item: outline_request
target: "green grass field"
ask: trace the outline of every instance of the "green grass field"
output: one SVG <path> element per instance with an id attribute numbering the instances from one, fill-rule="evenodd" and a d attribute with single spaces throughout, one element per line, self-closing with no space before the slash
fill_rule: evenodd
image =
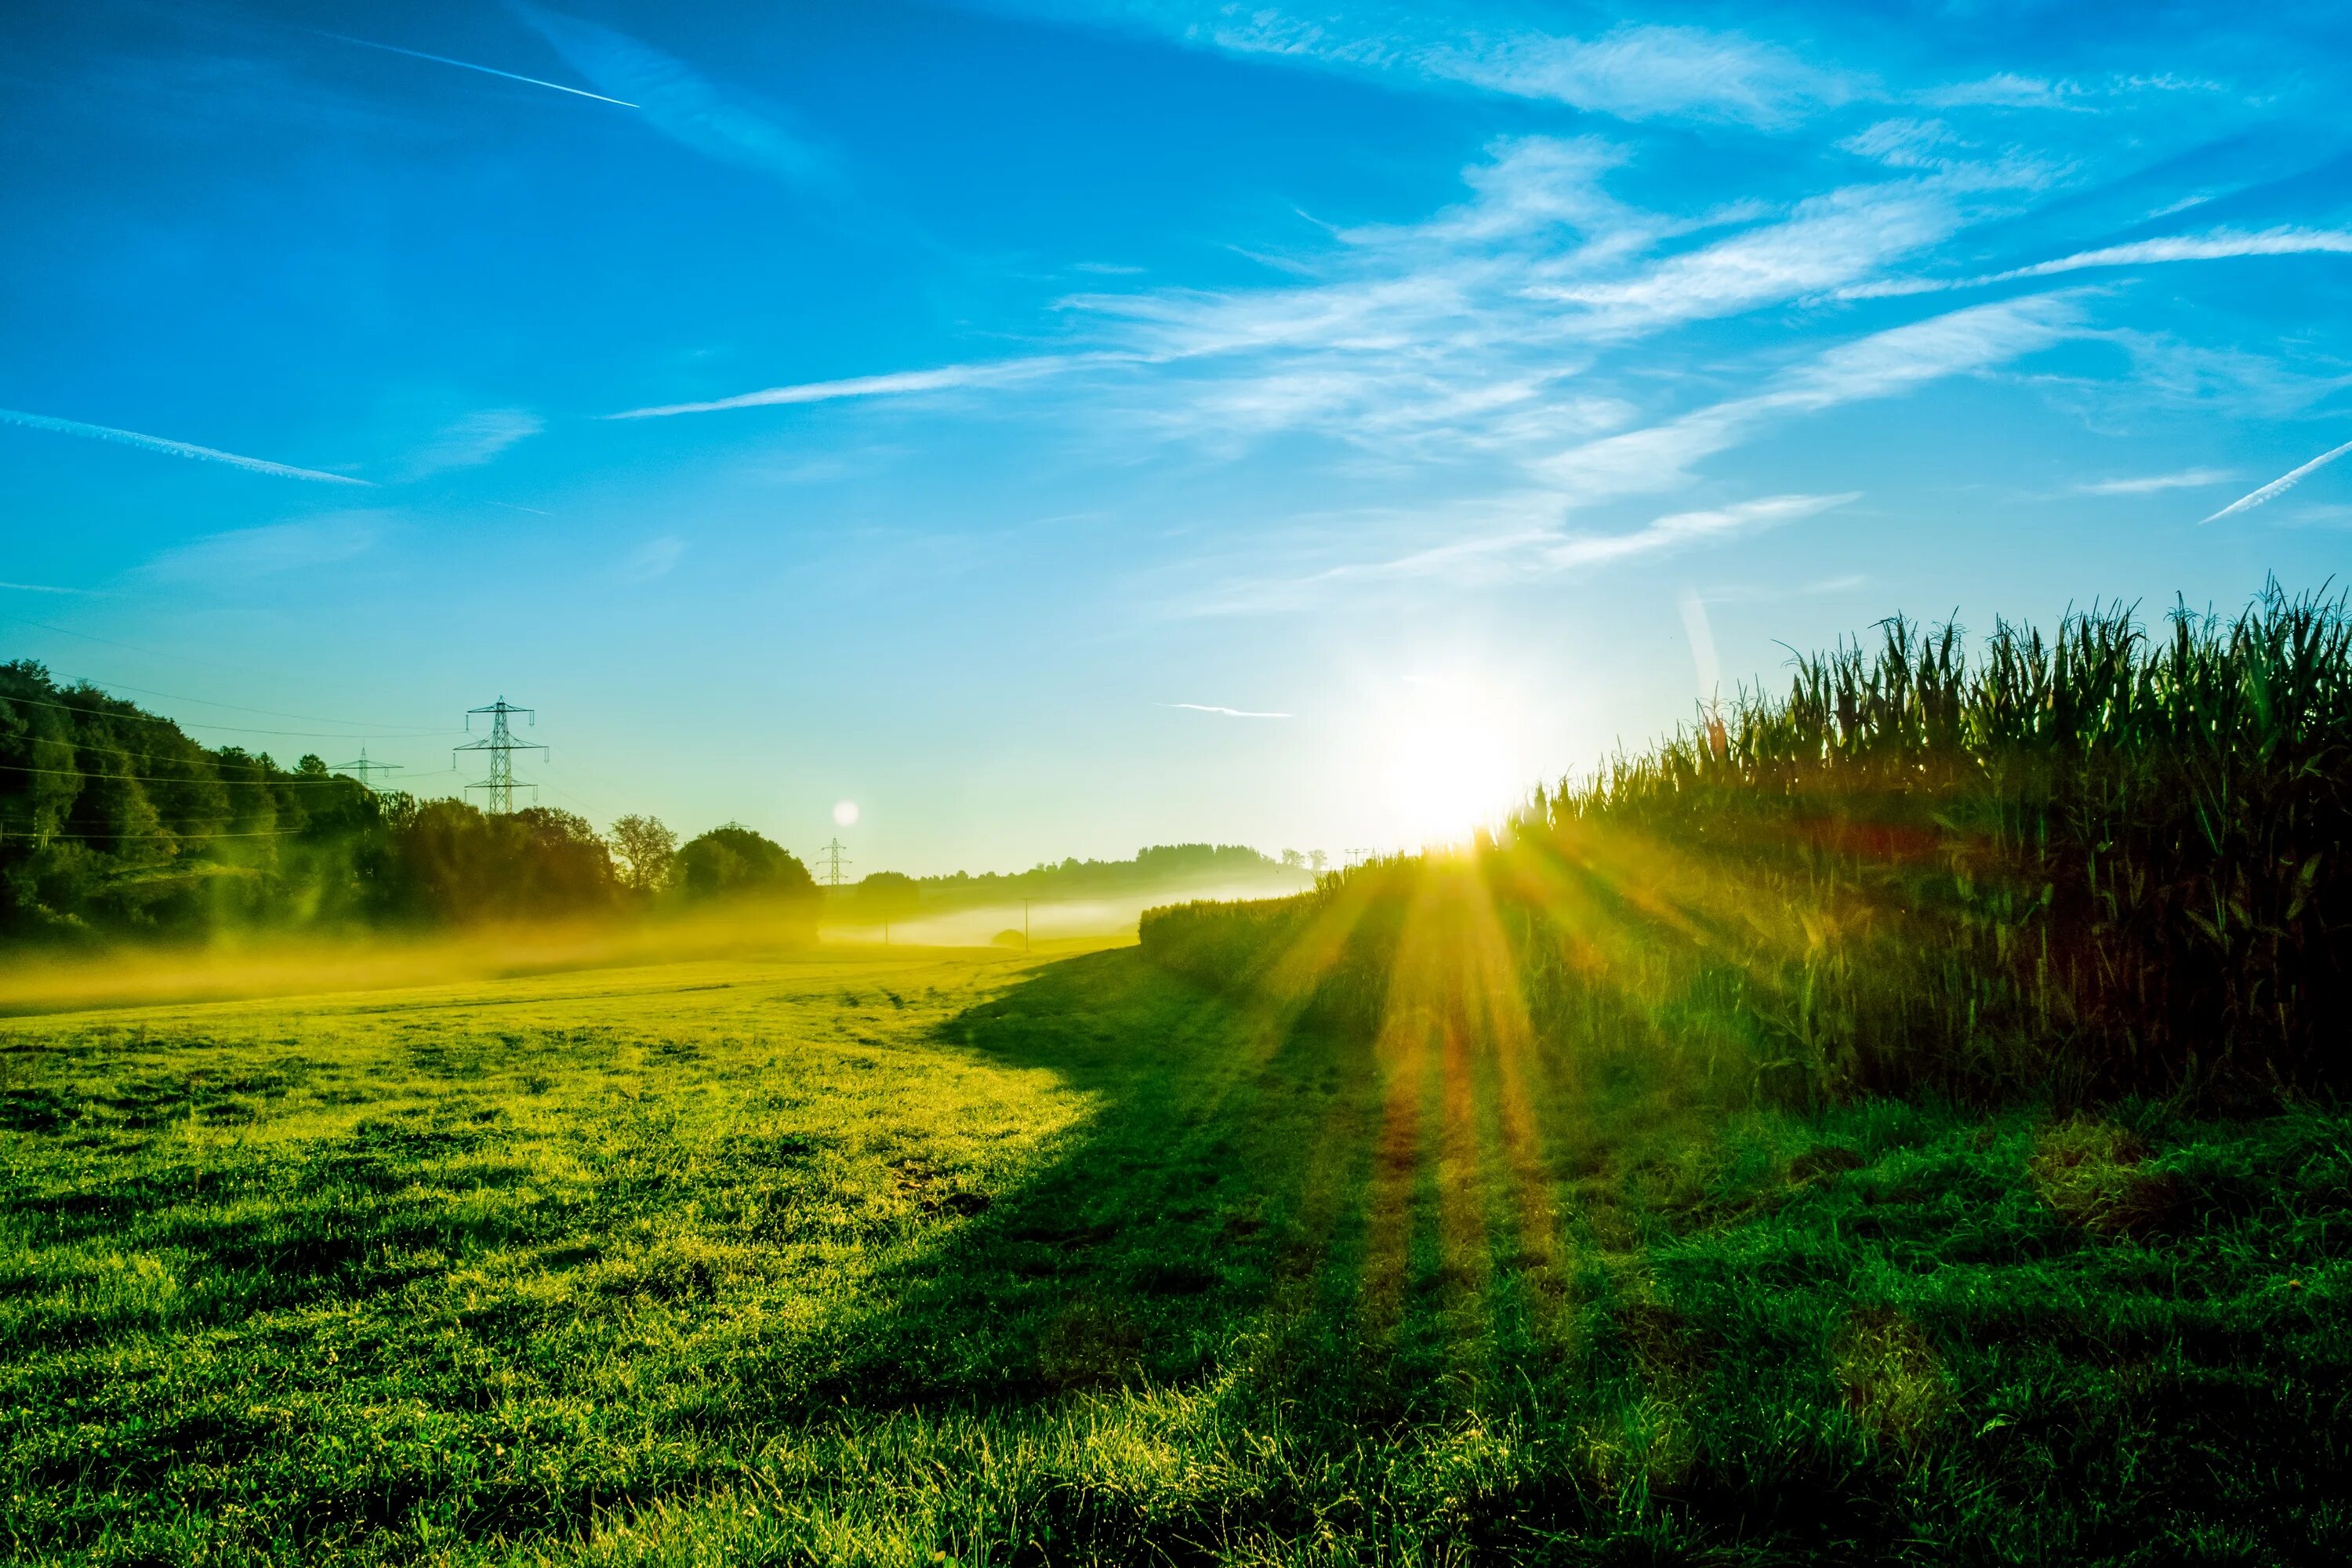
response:
<path id="1" fill-rule="evenodd" d="M 1823 1115 L 1711 1110 L 1442 1027 L 1365 1040 L 1291 1026 L 1149 966 L 1131 947 L 1045 953 L 864 949 L 585 969 L 399 990 L 23 1016 L 0 1023 L 0 1535 L 15 1561 L 535 1563 L 2342 1562 L 2352 1550 L 2351 1118 L 2315 1110 L 2212 1124 L 2144 1103 L 2068 1120 L 1866 1100 Z"/>

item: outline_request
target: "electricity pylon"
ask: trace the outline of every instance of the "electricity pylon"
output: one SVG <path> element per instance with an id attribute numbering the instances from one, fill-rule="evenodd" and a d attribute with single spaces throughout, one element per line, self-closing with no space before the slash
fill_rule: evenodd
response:
<path id="1" fill-rule="evenodd" d="M 845 847 L 836 837 L 818 850 L 815 858 L 823 868 L 817 879 L 836 889 L 844 884 L 843 868 L 852 863 L 844 858 L 843 852 Z"/>
<path id="2" fill-rule="evenodd" d="M 468 710 L 467 724 L 468 731 L 473 714 L 490 714 L 491 731 L 486 738 L 453 749 L 453 758 L 461 752 L 482 752 L 488 753 L 490 772 L 487 779 L 466 784 L 466 791 L 484 790 L 488 796 L 487 810 L 497 815 L 511 811 L 515 783 L 510 754 L 517 750 L 550 750 L 544 744 L 514 741 L 509 729 L 508 715 L 518 712 L 525 713 L 528 722 L 535 726 L 535 710 L 509 705 L 501 696 L 495 703 Z M 537 797 L 537 784 L 525 781 Z"/>
<path id="3" fill-rule="evenodd" d="M 365 791 L 371 794 L 376 793 L 375 773 L 399 771 L 404 764 L 376 763 L 370 760 L 362 744 L 358 760 L 332 765 L 332 772 L 352 775 Z"/>

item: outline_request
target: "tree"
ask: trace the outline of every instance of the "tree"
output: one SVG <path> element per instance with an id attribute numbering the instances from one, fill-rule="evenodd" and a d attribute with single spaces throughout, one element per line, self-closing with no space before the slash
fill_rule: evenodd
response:
<path id="1" fill-rule="evenodd" d="M 420 803 L 392 816 L 394 851 L 406 896 L 416 912 L 450 922 L 588 915 L 611 911 L 619 893 L 608 847 L 585 820 L 572 813 L 538 805 L 506 814 L 488 814 L 462 800 L 446 799 Z"/>
<path id="2" fill-rule="evenodd" d="M 1283 867 L 1289 869 L 1301 868 L 1305 863 L 1305 858 L 1299 850 L 1286 848 L 1280 852 L 1280 861 Z"/>
<path id="3" fill-rule="evenodd" d="M 814 880 L 803 864 L 782 847 L 742 824 L 730 823 L 701 834 L 677 851 L 676 864 L 678 881 L 688 898 L 699 900 L 753 896 L 804 900 L 813 905 L 818 897 Z"/>
<path id="4" fill-rule="evenodd" d="M 677 858 L 677 841 L 676 834 L 656 817 L 632 814 L 614 822 L 609 837 L 612 847 L 622 862 L 623 884 L 639 896 L 651 896 L 669 879 Z"/>
<path id="5" fill-rule="evenodd" d="M 898 872 L 877 871 L 862 879 L 856 888 L 856 907 L 865 919 L 882 923 L 887 944 L 891 922 L 907 919 L 917 913 L 920 902 L 919 887 L 912 878 Z"/>
<path id="6" fill-rule="evenodd" d="M 1328 864 L 1328 853 L 1320 849 L 1309 852 L 1308 858 L 1310 867 L 1313 872 L 1319 876 L 1325 871 Z"/>

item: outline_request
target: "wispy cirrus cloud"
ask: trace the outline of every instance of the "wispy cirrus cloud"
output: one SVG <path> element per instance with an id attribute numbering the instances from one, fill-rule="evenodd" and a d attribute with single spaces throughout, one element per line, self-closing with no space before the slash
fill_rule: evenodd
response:
<path id="1" fill-rule="evenodd" d="M 1631 206 L 1609 188 L 1626 154 L 1598 138 L 1504 138 L 1465 172 L 1467 198 L 1417 223 L 1328 230 L 1329 249 L 1294 260 L 1287 281 L 1255 288 L 1083 293 L 1063 301 L 1083 349 L 1059 354 L 787 384 L 734 396 L 635 409 L 614 417 L 645 417 L 831 400 L 976 390 L 1055 395 L 1097 426 L 1198 445 L 1219 458 L 1283 432 L 1328 437 L 1383 471 L 1455 465 L 1482 476 L 1485 499 L 1457 495 L 1376 535 L 1355 535 L 1351 561 L 1308 539 L 1286 572 L 1263 546 L 1226 586 L 1192 596 L 1190 613 L 1223 613 L 1293 604 L 1349 583 L 1433 576 L 1467 584 L 1608 566 L 1847 504 L 1851 493 L 1788 495 L 1667 511 L 1642 528 L 1615 533 L 1568 529 L 1562 520 L 1599 504 L 1695 486 L 1701 464 L 1787 421 L 2003 365 L 2083 328 L 2079 298 L 2054 293 L 1971 307 L 1838 342 L 1736 395 L 1644 426 L 1635 421 L 1675 380 L 1638 347 L 1676 330 L 1768 309 L 1807 309 L 1829 289 L 1934 246 L 1969 221 L 1991 182 L 1932 174 L 1870 182 L 1778 206 L 1753 202 L 1679 217 Z"/>
<path id="2" fill-rule="evenodd" d="M 609 419 L 638 419 L 850 399 L 882 398 L 969 388 L 1009 385 L 1062 374 L 1092 363 L 1133 357 L 1082 354 L 1034 356 L 1017 359 L 782 385 L 711 400 L 641 407 L 601 416 Z"/>
<path id="3" fill-rule="evenodd" d="M 95 439 L 185 458 L 224 464 L 257 473 L 313 481 L 367 487 L 371 481 L 345 475 L 287 465 L 190 443 L 127 430 L 8 409 L 0 409 L 0 422 L 37 430 Z"/>
<path id="4" fill-rule="evenodd" d="M 1562 502 L 1557 495 L 1533 491 L 1473 503 L 1425 521 L 1442 537 L 1439 542 L 1303 571 L 1248 573 L 1232 576 L 1176 604 L 1173 614 L 1186 617 L 1213 617 L 1298 610 L 1350 589 L 1425 587 L 1433 583 L 1475 587 L 1559 575 L 1574 575 L 1758 532 L 1832 510 L 1860 499 L 1861 492 L 1778 495 L 1657 516 L 1638 528 L 1602 532 L 1574 529 L 1559 521 Z"/>
<path id="5" fill-rule="evenodd" d="M 255 578 L 341 563 L 372 550 L 383 531 L 381 515 L 363 511 L 335 513 L 301 521 L 214 533 L 164 552 L 149 561 L 142 570 L 149 576 L 181 584 L 236 584 Z"/>
<path id="6" fill-rule="evenodd" d="M 1780 374 L 1757 394 L 1705 406 L 1664 423 L 1604 437 L 1532 466 L 1568 496 L 1585 500 L 1661 491 L 1689 482 L 1694 464 L 1738 445 L 1775 420 L 1819 413 L 1846 404 L 1898 395 L 1946 377 L 1981 373 L 2059 342 L 2082 325 L 2079 303 L 2066 294 L 2046 294 L 1964 309 L 1843 343 Z"/>
<path id="7" fill-rule="evenodd" d="M 1916 95 L 1917 101 L 1947 109 L 2023 109 L 2092 113 L 2109 101 L 2147 93 L 2210 93 L 2226 90 L 2221 82 L 2177 73 L 2120 74 L 2089 81 L 2004 70 L 1969 80 L 1921 89 Z"/>
<path id="8" fill-rule="evenodd" d="M 1294 717 L 1292 713 L 1278 711 L 1245 710 L 1231 707 L 1187 702 L 1163 702 L 1157 705 L 1164 708 L 1194 711 L 1219 716 L 1250 720 L 1286 720 Z"/>
<path id="9" fill-rule="evenodd" d="M 2352 231 L 2283 226 L 2256 233 L 2219 230 L 2201 235 L 2161 237 L 2103 247 L 2006 270 L 1951 279 L 1895 279 L 1853 285 L 1838 290 L 1838 298 L 1853 300 L 1895 297 L 1980 287 L 2095 268 L 2305 254 L 2352 254 Z"/>
<path id="10" fill-rule="evenodd" d="M 2083 482 L 2071 487 L 2071 493 L 2090 496 L 2138 496 L 2181 489 L 2200 488 L 2224 483 L 2237 477 L 2233 470 L 2210 468 L 2193 468 L 2168 473 Z"/>
<path id="11" fill-rule="evenodd" d="M 650 540 L 628 554 L 621 563 L 622 575 L 632 582 L 649 582 L 667 575 L 674 571 L 688 549 L 688 541 L 675 535 L 662 535 Z"/>
<path id="12" fill-rule="evenodd" d="M 1967 81 L 1927 89 L 1918 94 L 1920 102 L 1948 108 L 2058 109 L 2086 110 L 2089 106 L 2080 101 L 2086 96 L 2079 83 L 2006 70 Z"/>
<path id="13" fill-rule="evenodd" d="M 2201 520 L 2201 523 L 2210 523 L 2261 506 L 2291 489 L 2310 475 L 2352 451 L 2352 442 L 2347 442 L 2324 453 Z"/>
<path id="14" fill-rule="evenodd" d="M 652 126 L 688 148 L 712 159 L 803 186 L 825 186 L 837 180 L 835 159 L 810 136 L 794 128 L 789 112 L 748 92 L 719 85 L 678 59 L 614 29 L 515 0 L 515 10 L 545 37 L 568 64 L 608 93 L 635 104 Z"/>
<path id="15" fill-rule="evenodd" d="M 1679 549 L 1702 540 L 1750 531 L 1817 515 L 1860 499 L 1861 491 L 1834 494 L 1790 494 L 1761 498 L 1726 506 L 1664 515 L 1638 530 L 1620 533 L 1570 536 L 1542 549 L 1540 561 L 1546 568 L 1556 571 L 1594 566 Z"/>
<path id="16" fill-rule="evenodd" d="M 1737 314 L 1755 307 L 1822 291 L 1948 238 L 1960 225 L 1961 215 L 1948 190 L 1927 182 L 1898 182 L 1843 189 L 1801 202 L 1781 219 L 1665 258 L 1630 276 L 1539 287 L 1539 296 L 1583 308 L 1594 330 L 1612 334 Z"/>
<path id="17" fill-rule="evenodd" d="M 1815 299 L 1940 242 L 1969 220 L 1988 186 L 1983 180 L 1907 176 L 1843 187 L 1779 207 L 1755 202 L 1681 217 L 1634 208 L 1607 188 L 1627 153 L 1597 137 L 1500 139 L 1463 173 L 1469 196 L 1419 223 L 1339 229 L 1323 253 L 1295 258 L 1292 281 L 1257 288 L 1087 291 L 1061 301 L 1083 345 L 1067 353 L 782 384 L 759 391 L 634 408 L 610 417 L 642 418 L 835 400 L 1025 386 L 1084 374 L 1092 413 L 1166 439 L 1199 439 L 1222 451 L 1280 431 L 1308 432 L 1396 464 L 1491 452 L 1536 458 L 1622 426 L 1635 411 L 1616 388 L 1590 377 L 1597 357 L 1674 329 Z"/>
<path id="18" fill-rule="evenodd" d="M 988 0 L 990 8 L 1135 31 L 1189 47 L 1274 63 L 1362 75 L 1410 87 L 1467 88 L 1508 97 L 1552 102 L 1632 121 L 1675 117 L 1779 130 L 1853 95 L 1853 83 L 1780 46 L 1735 34 L 1680 26 L 1625 24 L 1585 38 L 1513 20 L 1493 9 L 1364 5 L 1297 13 L 1274 5 L 1225 4 L 1218 0 Z"/>
<path id="19" fill-rule="evenodd" d="M 1848 186 L 1779 207 L 1755 203 L 1682 217 L 1641 210 L 1616 198 L 1606 185 L 1625 154 L 1596 138 L 1499 140 L 1465 174 L 1471 198 L 1417 225 L 1339 231 L 1337 249 L 1301 263 L 1299 281 L 1258 289 L 1085 294 L 1065 303 L 1097 320 L 1144 363 L 1167 367 L 1147 394 L 1147 422 L 1171 435 L 1200 435 L 1222 445 L 1280 430 L 1306 430 L 1395 460 L 1457 457 L 1480 450 L 1540 458 L 1626 423 L 1634 412 L 1615 381 L 1591 374 L 1603 358 L 1672 330 L 1811 300 L 1941 242 L 1971 219 L 1990 185 L 1979 178 L 1906 177 Z"/>
<path id="20" fill-rule="evenodd" d="M 515 445 L 545 430 L 545 420 L 529 409 L 496 408 L 475 411 L 446 424 L 434 437 L 410 455 L 404 471 L 412 479 L 487 465 Z"/>

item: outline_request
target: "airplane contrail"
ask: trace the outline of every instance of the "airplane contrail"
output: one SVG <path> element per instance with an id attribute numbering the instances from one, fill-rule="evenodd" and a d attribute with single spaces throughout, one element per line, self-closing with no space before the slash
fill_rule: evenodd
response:
<path id="1" fill-rule="evenodd" d="M 357 478 L 277 463 L 196 445 L 116 428 L 0 408 L 0 421 L 30 428 L 113 442 L 184 458 L 220 462 L 254 471 L 283 477 L 373 488 L 373 482 Z"/>
<path id="2" fill-rule="evenodd" d="M 2319 456 L 2231 503 L 2201 521 L 2201 525 L 2263 504 L 2296 485 L 2306 476 L 2352 450 L 2352 442 L 2347 442 Z"/>
<path id="3" fill-rule="evenodd" d="M 1185 702 L 1160 703 L 1163 707 L 1246 719 L 1290 719 L 1294 715 L 1285 712 L 1243 710 L 1229 707 Z"/>
<path id="4" fill-rule="evenodd" d="M 620 106 L 639 109 L 639 104 L 580 89 L 483 65 L 392 45 L 334 33 L 322 33 L 321 36 L 354 45 L 551 89 L 559 91 Z"/>

